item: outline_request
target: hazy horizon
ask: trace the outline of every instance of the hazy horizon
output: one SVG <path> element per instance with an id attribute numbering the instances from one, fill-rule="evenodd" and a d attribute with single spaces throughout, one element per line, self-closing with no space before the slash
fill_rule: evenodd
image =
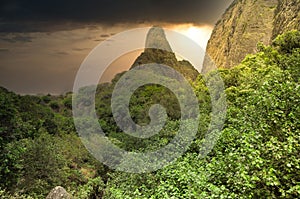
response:
<path id="1" fill-rule="evenodd" d="M 201 47 L 205 48 L 215 22 L 221 16 L 232 0 L 228 0 L 223 2 L 214 1 L 209 3 L 205 1 L 194 2 L 184 1 L 173 2 L 179 5 L 171 8 L 167 3 L 150 2 L 146 1 L 142 3 L 136 2 L 142 10 L 143 6 L 148 9 L 142 19 L 135 16 L 137 11 L 136 7 L 132 7 L 131 3 L 119 14 L 119 18 L 109 13 L 109 9 L 113 11 L 116 6 L 121 6 L 123 3 L 113 5 L 105 1 L 108 11 L 105 13 L 98 13 L 92 9 L 92 5 L 86 5 L 94 11 L 92 13 L 88 13 L 80 20 L 74 11 L 70 11 L 59 13 L 54 16 L 51 14 L 55 7 L 44 8 L 44 6 L 39 4 L 37 6 L 47 10 L 42 14 L 29 5 L 16 1 L 14 7 L 9 3 L 0 3 L 1 7 L 0 22 L 0 56 L 1 60 L 0 67 L 1 71 L 0 76 L 0 86 L 4 87 L 19 94 L 61 94 L 72 90 L 74 80 L 78 69 L 85 58 L 93 48 L 103 41 L 118 33 L 135 28 L 149 27 L 155 24 L 176 31 L 183 34 L 197 42 Z M 138 52 L 120 58 L 113 65 L 114 70 L 110 70 L 102 80 L 107 81 L 112 78 L 114 74 L 129 68 L 139 54 Z M 73 9 L 80 9 L 80 2 L 74 2 Z M 156 15 L 151 15 L 151 10 L 157 10 Z M 21 10 L 33 10 L 30 14 Z M 166 14 L 167 10 L 174 15 Z M 180 5 L 187 8 L 181 9 Z M 61 6 L 66 6 L 63 2 Z M 138 9 L 138 13 L 143 12 Z M 102 6 L 100 10 L 105 9 Z M 190 12 L 186 12 L 189 8 Z M 14 17 L 11 13 L 15 13 Z"/>

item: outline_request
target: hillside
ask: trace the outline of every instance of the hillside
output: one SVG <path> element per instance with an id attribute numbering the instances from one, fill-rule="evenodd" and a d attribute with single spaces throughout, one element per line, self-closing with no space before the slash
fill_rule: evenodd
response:
<path id="1" fill-rule="evenodd" d="M 256 46 L 259 41 L 266 45 L 271 43 L 271 42 L 277 35 L 292 29 L 299 29 L 300 15 L 300 1 L 298 0 L 235 0 L 232 4 L 226 11 L 220 20 L 217 22 L 207 46 L 207 56 L 209 56 L 218 68 L 230 68 L 240 63 L 244 59 L 247 54 L 256 52 L 257 50 Z M 207 72 L 211 68 L 209 62 L 204 62 L 203 72 Z"/>
<path id="2" fill-rule="evenodd" d="M 153 26 L 149 31 L 146 38 L 145 49 L 138 58 L 137 57 L 130 69 L 132 69 L 136 67 L 145 65 L 147 68 L 147 64 L 162 64 L 174 69 L 184 76 L 183 77 L 189 81 L 195 81 L 199 74 L 199 73 L 187 60 L 178 61 L 166 37 L 164 30 L 160 27 Z M 158 103 L 166 107 L 168 116 L 173 119 L 180 118 L 180 110 L 178 102 L 172 91 L 162 86 L 152 84 L 154 85 L 146 85 L 136 90 L 134 94 L 131 98 L 130 107 L 131 105 L 131 113 L 134 121 L 139 124 L 147 124 L 150 120 L 148 112 L 151 105 Z M 108 131 L 113 127 L 117 126 L 111 117 L 112 117 L 110 100 L 113 89 L 117 82 L 125 72 L 116 75 L 110 84 L 100 84 L 98 87 L 96 103 L 99 103 L 96 107 L 98 115 L 102 123 L 106 124 L 110 128 L 103 128 Z M 162 67 L 159 75 L 157 71 L 150 71 L 160 77 L 167 76 L 178 80 L 177 74 L 171 73 L 163 68 Z M 121 131 L 117 127 L 114 131 Z"/>
<path id="3" fill-rule="evenodd" d="M 198 97 L 201 120 L 197 136 L 186 153 L 172 164 L 155 172 L 140 174 L 131 174 L 115 171 L 96 161 L 87 151 L 76 134 L 71 113 L 71 93 L 64 96 L 21 96 L 0 87 L 0 134 L 0 198 L 45 198 L 51 189 L 59 185 L 64 187 L 74 198 L 105 198 L 110 199 L 121 198 L 262 198 L 299 198 L 300 194 L 299 180 L 300 168 L 299 146 L 300 142 L 299 104 L 300 100 L 300 64 L 300 32 L 291 31 L 277 37 L 271 46 L 259 45 L 258 53 L 248 56 L 235 68 L 218 70 L 224 80 L 228 109 L 224 128 L 218 141 L 211 152 L 204 158 L 199 158 L 203 136 L 210 121 L 210 97 L 205 83 L 207 79 L 214 78 L 214 74 L 207 74 L 204 78 L 200 76 L 193 82 L 193 88 Z M 99 122 L 112 142 L 125 150 L 140 152 L 155 150 L 164 146 L 176 135 L 180 121 L 176 111 L 178 107 L 171 93 L 156 85 L 150 85 L 137 91 L 131 99 L 131 117 L 138 123 L 150 122 L 146 119 L 147 108 L 154 103 L 165 105 L 171 116 L 160 133 L 148 139 L 139 139 L 124 135 L 114 124 L 110 109 L 110 98 L 114 83 L 98 85 L 96 106 Z M 222 96 L 216 96 L 217 102 Z"/>

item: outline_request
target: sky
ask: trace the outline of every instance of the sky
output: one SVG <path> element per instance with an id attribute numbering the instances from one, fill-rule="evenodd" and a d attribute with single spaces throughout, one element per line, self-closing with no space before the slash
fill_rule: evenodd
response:
<path id="1" fill-rule="evenodd" d="M 154 25 L 159 25 L 165 28 L 177 31 L 191 38 L 201 46 L 205 48 L 214 25 L 233 0 L 116 0 L 89 0 L 85 1 L 73 0 L 53 0 L 49 1 L 29 0 L 1 0 L 0 6 L 0 85 L 20 94 L 61 94 L 72 90 L 75 77 L 80 65 L 92 50 L 102 42 L 121 32 L 136 28 L 150 27 Z M 112 68 L 100 79 L 104 82 L 110 80 L 115 73 L 127 70 L 141 51 L 134 51 L 119 58 L 112 63 Z"/>

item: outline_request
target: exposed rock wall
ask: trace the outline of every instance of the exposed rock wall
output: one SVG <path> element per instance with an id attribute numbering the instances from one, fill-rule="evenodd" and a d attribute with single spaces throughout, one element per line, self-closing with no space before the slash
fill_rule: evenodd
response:
<path id="1" fill-rule="evenodd" d="M 235 0 L 232 4 L 226 11 L 216 25 L 207 46 L 207 54 L 213 62 L 209 62 L 207 58 L 205 60 L 202 72 L 207 72 L 212 68 L 211 64 L 214 63 L 219 68 L 230 68 L 240 63 L 244 59 L 247 54 L 255 52 L 257 43 L 261 42 L 265 44 L 270 44 L 273 39 L 279 34 L 292 29 L 299 29 L 300 16 L 299 12 L 300 4 L 300 0 Z"/>
<path id="2" fill-rule="evenodd" d="M 283 33 L 287 31 L 295 29 L 300 30 L 300 0 L 280 0 L 277 8 L 276 13 L 274 24 L 273 35 L 273 39 L 278 35 Z"/>

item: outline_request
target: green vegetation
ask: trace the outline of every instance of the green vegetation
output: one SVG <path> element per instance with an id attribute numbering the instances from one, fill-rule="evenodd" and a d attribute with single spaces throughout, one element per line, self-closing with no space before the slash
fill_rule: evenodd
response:
<path id="1" fill-rule="evenodd" d="M 206 77 L 199 76 L 195 81 L 191 81 L 198 99 L 201 118 L 198 134 L 186 154 L 170 165 L 158 171 L 144 174 L 131 174 L 113 171 L 95 160 L 87 151 L 78 137 L 73 124 L 71 108 L 71 93 L 61 96 L 21 96 L 0 88 L 0 198 L 44 198 L 56 186 L 61 185 L 76 198 L 211 198 L 300 198 L 300 192 L 300 87 L 299 83 L 300 73 L 300 31 L 291 31 L 277 37 L 271 46 L 257 45 L 259 52 L 247 56 L 242 63 L 231 69 L 218 69 L 224 81 L 226 89 L 227 107 L 226 122 L 216 146 L 205 158 L 201 159 L 199 153 L 204 134 L 207 130 L 211 112 L 210 97 L 205 81 L 214 71 Z M 178 128 L 180 115 L 177 99 L 168 89 L 157 85 L 147 85 L 137 90 L 131 98 L 130 109 L 132 118 L 139 124 L 149 123 L 148 110 L 151 105 L 159 102 L 167 107 L 169 118 L 164 128 L 157 136 L 143 140 L 123 135 L 113 120 L 110 105 L 111 94 L 120 74 L 110 83 L 98 85 L 96 97 L 96 110 L 100 123 L 108 137 L 117 145 L 127 150 L 136 151 L 152 150 L 163 146 L 173 138 Z"/>

